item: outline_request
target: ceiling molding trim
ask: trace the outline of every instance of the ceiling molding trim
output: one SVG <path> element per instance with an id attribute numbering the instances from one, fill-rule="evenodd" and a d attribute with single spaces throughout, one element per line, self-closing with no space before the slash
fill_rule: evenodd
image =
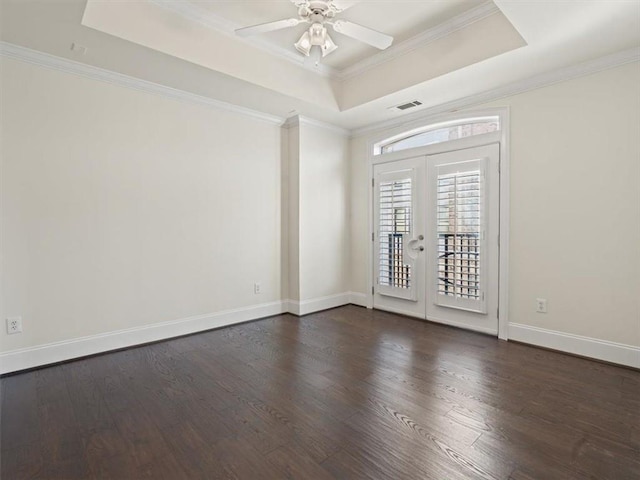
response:
<path id="1" fill-rule="evenodd" d="M 240 37 L 235 34 L 235 30 L 244 26 L 230 21 L 198 6 L 194 3 L 177 0 L 148 0 L 149 2 L 178 14 L 189 20 L 197 22 L 212 30 L 246 44 L 260 49 L 270 54 L 285 60 L 297 66 L 322 76 L 330 78 L 339 78 L 339 72 L 331 67 L 321 64 L 317 66 L 305 62 L 305 57 L 293 51 L 280 47 L 256 37 Z"/>
<path id="2" fill-rule="evenodd" d="M 250 117 L 254 119 L 281 126 L 284 122 L 284 118 L 228 103 L 148 81 L 67 59 L 6 42 L 0 41 L 0 56 L 9 58 L 37 65 L 46 68 L 72 74 L 99 81 L 145 92 L 154 94 L 192 104 L 200 105 Z"/>
<path id="3" fill-rule="evenodd" d="M 312 126 L 325 129 L 346 137 L 351 137 L 351 131 L 328 123 L 305 116 L 296 115 L 291 117 L 287 118 L 282 127 L 289 128 L 298 127 L 302 125 Z"/>
<path id="4" fill-rule="evenodd" d="M 492 1 L 488 1 L 455 17 L 402 42 L 377 53 L 338 72 L 338 77 L 343 80 L 359 75 L 370 69 L 409 53 L 434 41 L 440 39 L 500 11 L 500 10 Z"/>
<path id="5" fill-rule="evenodd" d="M 497 100 L 529 91 L 585 76 L 631 63 L 640 61 L 640 47 L 634 47 L 593 60 L 562 68 L 523 80 L 514 82 L 497 88 L 434 106 L 425 108 L 417 112 L 398 118 L 380 122 L 352 130 L 352 137 L 360 136 L 374 132 L 401 126 L 418 120 L 442 113 L 449 112 Z"/>

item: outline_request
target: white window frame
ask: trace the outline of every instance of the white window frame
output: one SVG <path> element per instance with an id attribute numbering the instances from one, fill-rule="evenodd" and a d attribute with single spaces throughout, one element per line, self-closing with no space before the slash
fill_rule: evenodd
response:
<path id="1" fill-rule="evenodd" d="M 509 268 L 510 168 L 510 147 L 509 142 L 510 114 L 508 107 L 493 107 L 495 108 L 473 109 L 451 113 L 425 116 L 367 136 L 368 174 L 367 182 L 369 186 L 368 205 L 368 222 L 370 235 L 375 232 L 376 224 L 373 215 L 374 190 L 371 186 L 374 165 L 396 161 L 411 157 L 435 154 L 498 143 L 500 150 L 500 172 L 499 201 L 500 213 L 499 238 L 494 240 L 499 241 L 499 277 L 498 338 L 508 341 L 509 307 Z M 410 136 L 421 129 L 425 130 L 438 124 L 456 123 L 466 119 L 472 119 L 492 116 L 499 116 L 500 130 L 494 132 L 403 150 L 397 152 L 383 153 L 379 150 L 380 144 L 391 139 L 398 140 L 404 135 Z M 373 254 L 373 241 L 369 241 L 368 245 L 367 308 L 373 308 L 373 279 L 374 275 Z"/>
<path id="2" fill-rule="evenodd" d="M 384 155 L 383 149 L 389 145 L 394 144 L 402 140 L 417 136 L 426 133 L 449 127 L 477 123 L 483 123 L 498 117 L 500 123 L 501 119 L 499 115 L 471 116 L 467 115 L 459 119 L 427 124 L 415 129 L 403 132 L 392 136 L 374 144 L 373 151 L 374 156 Z M 413 150 L 413 148 L 404 148 L 395 152 L 400 152 L 408 150 Z M 435 142 L 425 146 L 432 145 L 438 143 L 444 143 L 452 140 L 448 140 L 444 142 Z M 470 137 L 461 137 L 465 139 Z"/>

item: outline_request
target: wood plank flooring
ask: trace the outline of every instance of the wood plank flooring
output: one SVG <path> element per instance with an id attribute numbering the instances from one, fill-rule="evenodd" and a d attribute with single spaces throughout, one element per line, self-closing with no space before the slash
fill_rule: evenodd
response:
<path id="1" fill-rule="evenodd" d="M 604 364 L 382 312 L 347 306 L 301 318 L 285 315 L 2 378 L 1 471 L 2 479 L 144 479 L 417 479 L 640 479 L 640 372 Z"/>

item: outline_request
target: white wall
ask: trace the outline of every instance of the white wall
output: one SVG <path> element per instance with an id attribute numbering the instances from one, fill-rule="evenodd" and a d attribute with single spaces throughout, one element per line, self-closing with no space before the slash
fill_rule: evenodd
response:
<path id="1" fill-rule="evenodd" d="M 370 237 L 368 205 L 371 182 L 368 164 L 367 137 L 361 136 L 351 138 L 350 153 L 350 225 L 350 258 L 351 262 L 350 287 L 351 291 L 370 297 L 370 292 L 367 292 L 368 258 Z"/>
<path id="2" fill-rule="evenodd" d="M 288 233 L 289 253 L 288 258 L 289 298 L 292 313 L 301 314 L 349 303 L 349 193 L 349 137 L 337 130 L 310 123 L 303 118 L 297 117 L 288 122 Z"/>
<path id="3" fill-rule="evenodd" d="M 640 347 L 640 147 L 640 66 L 635 63 L 514 96 L 497 102 L 490 106 L 509 106 L 511 113 L 511 176 L 510 322 Z M 352 222 L 351 227 L 352 291 L 366 293 L 368 227 L 367 222 L 368 184 L 366 138 L 359 137 L 352 140 L 351 187 Z M 547 298 L 549 312 L 545 315 L 535 313 L 535 299 L 539 297 Z"/>
<path id="4" fill-rule="evenodd" d="M 299 206 L 300 200 L 300 170 L 299 166 L 300 158 L 300 130 L 298 125 L 293 125 L 284 130 L 287 138 L 287 155 L 286 170 L 287 182 L 285 185 L 287 189 L 287 241 L 289 246 L 287 260 L 288 292 L 287 299 L 293 301 L 300 301 L 300 253 L 299 249 L 300 235 L 300 210 Z"/>
<path id="5" fill-rule="evenodd" d="M 8 336 L 2 327 L 0 348 L 3 352 L 87 336 L 281 300 L 281 127 L 242 116 L 170 100 L 158 96 L 2 58 L 2 317 L 23 316 L 24 333 Z M 262 294 L 254 295 L 253 281 L 262 282 Z"/>
<path id="6" fill-rule="evenodd" d="M 634 63 L 622 67 L 515 96 L 495 104 L 511 106 L 511 191 L 510 322 L 632 345 L 640 346 L 640 64 Z M 535 313 L 535 300 L 538 296 L 549 300 L 549 312 L 545 315 Z"/>
<path id="7" fill-rule="evenodd" d="M 321 127 L 302 123 L 299 127 L 300 154 L 299 163 L 299 226 L 300 298 L 301 302 L 349 292 L 349 272 L 350 264 L 348 256 L 349 242 L 349 191 L 349 140 L 346 135 Z"/>

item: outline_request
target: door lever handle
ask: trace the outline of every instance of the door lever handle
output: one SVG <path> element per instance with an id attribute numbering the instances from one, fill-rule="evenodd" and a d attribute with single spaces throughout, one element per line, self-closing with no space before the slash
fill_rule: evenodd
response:
<path id="1" fill-rule="evenodd" d="M 419 247 L 413 248 L 412 249 L 412 250 L 419 251 L 424 251 L 424 246 L 420 245 Z"/>

